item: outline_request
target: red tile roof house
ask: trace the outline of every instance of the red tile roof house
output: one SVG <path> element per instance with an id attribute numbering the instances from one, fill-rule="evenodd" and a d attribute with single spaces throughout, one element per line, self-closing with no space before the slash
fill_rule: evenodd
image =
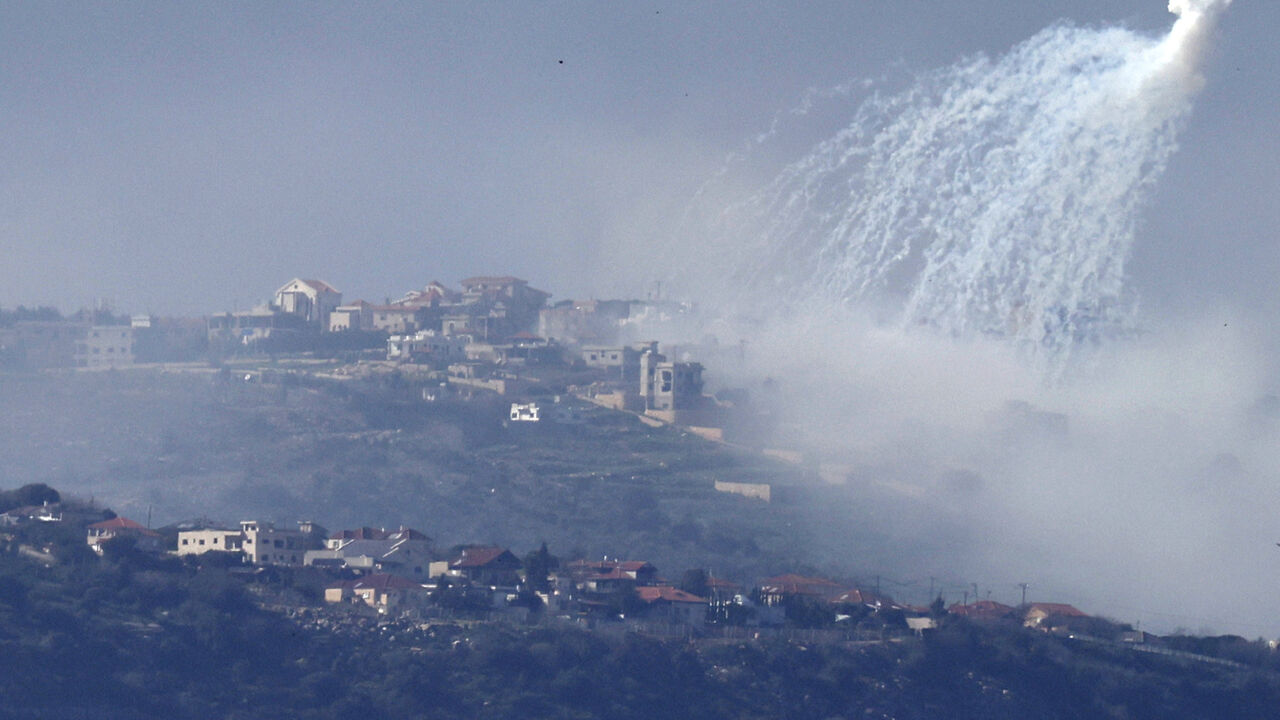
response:
<path id="1" fill-rule="evenodd" d="M 428 589 L 421 584 L 405 578 L 388 574 L 373 574 L 360 579 L 342 581 L 326 588 L 325 599 L 330 603 L 359 601 L 382 612 L 392 609 L 425 604 L 428 597 Z"/>
<path id="2" fill-rule="evenodd" d="M 521 581 L 518 572 L 522 567 L 521 561 L 506 548 L 486 546 L 464 547 L 459 556 L 448 564 L 449 574 L 464 577 L 476 584 L 492 586 L 515 586 Z"/>
<path id="3" fill-rule="evenodd" d="M 645 604 L 644 617 L 650 620 L 657 620 L 674 624 L 700 626 L 707 621 L 708 599 L 668 586 L 646 586 L 636 588 L 635 592 L 640 600 Z"/>
<path id="4" fill-rule="evenodd" d="M 568 568 L 570 576 L 574 584 L 586 592 L 603 593 L 615 591 L 620 588 L 653 585 L 661 582 L 657 575 L 657 568 L 646 561 L 633 561 L 603 560 L 598 562 L 579 560 L 569 564 Z"/>
<path id="5" fill-rule="evenodd" d="M 117 517 L 92 524 L 87 527 L 86 543 L 98 554 L 103 554 L 102 544 L 117 537 L 133 537 L 136 541 L 136 548 L 151 552 L 163 552 L 159 534 L 148 529 L 136 522 L 124 517 Z"/>
<path id="6" fill-rule="evenodd" d="M 1025 626 L 1048 629 L 1049 627 L 1063 625 L 1072 619 L 1079 618 L 1088 618 L 1088 615 L 1068 604 L 1050 603 L 1032 603 L 1028 607 L 1023 619 Z"/>
<path id="7" fill-rule="evenodd" d="M 805 598 L 819 600 L 829 600 L 839 595 L 843 586 L 824 578 L 808 577 L 795 574 L 786 574 L 762 580 L 758 588 L 761 604 L 768 606 L 779 605 L 792 598 Z"/>

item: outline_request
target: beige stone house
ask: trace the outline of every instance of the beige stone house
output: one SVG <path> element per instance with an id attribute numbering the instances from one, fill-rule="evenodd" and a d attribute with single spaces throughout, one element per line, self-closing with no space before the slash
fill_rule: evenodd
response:
<path id="1" fill-rule="evenodd" d="M 179 531 L 177 552 L 178 556 L 191 555 L 197 555 L 212 551 L 229 552 L 243 552 L 243 545 L 244 535 L 241 530 L 225 529 L 198 529 L 200 530 Z"/>
<path id="2" fill-rule="evenodd" d="M 428 601 L 429 591 L 424 585 L 399 576 L 388 574 L 374 574 L 359 579 L 343 581 L 330 586 L 325 591 L 325 600 L 330 603 L 349 602 L 360 602 L 383 612 L 390 610 L 423 605 Z"/>

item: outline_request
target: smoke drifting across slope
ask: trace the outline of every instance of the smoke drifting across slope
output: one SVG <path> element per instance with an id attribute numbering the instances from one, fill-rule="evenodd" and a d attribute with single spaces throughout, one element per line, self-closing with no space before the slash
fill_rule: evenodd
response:
<path id="1" fill-rule="evenodd" d="M 736 365 L 726 356 L 711 363 L 728 385 L 772 376 L 783 389 L 786 441 L 808 448 L 853 488 L 848 516 L 881 526 L 850 534 L 836 509 L 830 517 L 834 537 L 892 537 L 901 547 L 856 553 L 900 566 L 863 569 L 978 583 L 997 599 L 1016 600 L 1015 583 L 1031 582 L 1033 599 L 1065 601 L 1158 629 L 1209 627 L 1249 634 L 1275 634 L 1269 598 L 1275 576 L 1256 572 L 1274 562 L 1270 520 L 1280 500 L 1271 480 L 1280 469 L 1270 367 L 1246 318 L 1224 327 L 1211 308 L 1194 318 L 1144 318 L 1125 282 L 1125 267 L 1147 197 L 1162 173 L 1199 89 L 1206 40 L 1229 1 L 1174 0 L 1168 8 L 1178 16 L 1169 34 L 1152 38 L 1121 28 L 1050 27 L 997 59 L 974 57 L 909 80 L 896 90 L 879 80 L 821 93 L 762 136 L 702 189 L 667 255 L 684 259 L 667 283 L 698 302 L 706 325 L 696 330 L 748 349 Z M 778 173 L 767 165 L 823 119 L 819 106 L 852 103 L 852 119 Z M 913 553 L 912 544 L 951 552 Z"/>

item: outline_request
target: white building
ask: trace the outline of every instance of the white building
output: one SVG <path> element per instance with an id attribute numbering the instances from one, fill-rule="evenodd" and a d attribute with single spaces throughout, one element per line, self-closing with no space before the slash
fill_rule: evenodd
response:
<path id="1" fill-rule="evenodd" d="M 342 293 L 321 280 L 295 278 L 276 291 L 273 305 L 282 312 L 302 318 L 306 324 L 315 326 L 321 329 L 328 329 L 330 314 L 341 305 Z"/>
<path id="2" fill-rule="evenodd" d="M 311 538 L 312 523 L 300 521 L 298 530 L 277 529 L 272 524 L 255 521 L 242 521 L 240 524 L 243 537 L 242 551 L 253 565 L 286 565 L 299 566 L 303 565 L 305 552 L 312 547 Z"/>
<path id="3" fill-rule="evenodd" d="M 510 420 L 516 422 L 540 422 L 540 408 L 538 404 L 534 403 L 520 404 L 522 403 L 512 403 L 510 411 Z"/>
<path id="4" fill-rule="evenodd" d="M 424 330 L 411 335 L 392 335 L 387 338 L 387 359 L 401 362 L 424 361 L 443 363 L 457 362 L 466 358 L 466 349 L 469 338 L 465 336 L 450 336 L 441 334 L 431 330 Z"/>

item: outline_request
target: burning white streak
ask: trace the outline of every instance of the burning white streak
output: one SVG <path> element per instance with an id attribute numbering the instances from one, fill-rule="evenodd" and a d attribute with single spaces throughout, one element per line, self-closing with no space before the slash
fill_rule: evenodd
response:
<path id="1" fill-rule="evenodd" d="M 1207 32 L 1227 1 L 1174 0 L 1169 8 L 1180 15 L 1169 35 L 1157 40 L 1122 29 L 1049 28 L 995 61 L 980 57 L 923 76 L 902 93 L 869 96 L 845 128 L 785 169 L 757 193 L 729 206 L 690 214 L 714 219 L 705 226 L 687 227 L 676 251 L 689 258 L 683 285 L 710 302 L 757 318 L 780 306 L 785 317 L 820 308 L 859 306 L 876 308 L 902 328 L 930 326 L 951 337 L 1005 337 L 1054 377 L 1063 373 L 1072 354 L 1081 346 L 1128 333 L 1133 328 L 1134 298 L 1125 288 L 1125 268 L 1142 205 L 1177 146 L 1176 137 L 1200 83 L 1198 65 Z"/>

